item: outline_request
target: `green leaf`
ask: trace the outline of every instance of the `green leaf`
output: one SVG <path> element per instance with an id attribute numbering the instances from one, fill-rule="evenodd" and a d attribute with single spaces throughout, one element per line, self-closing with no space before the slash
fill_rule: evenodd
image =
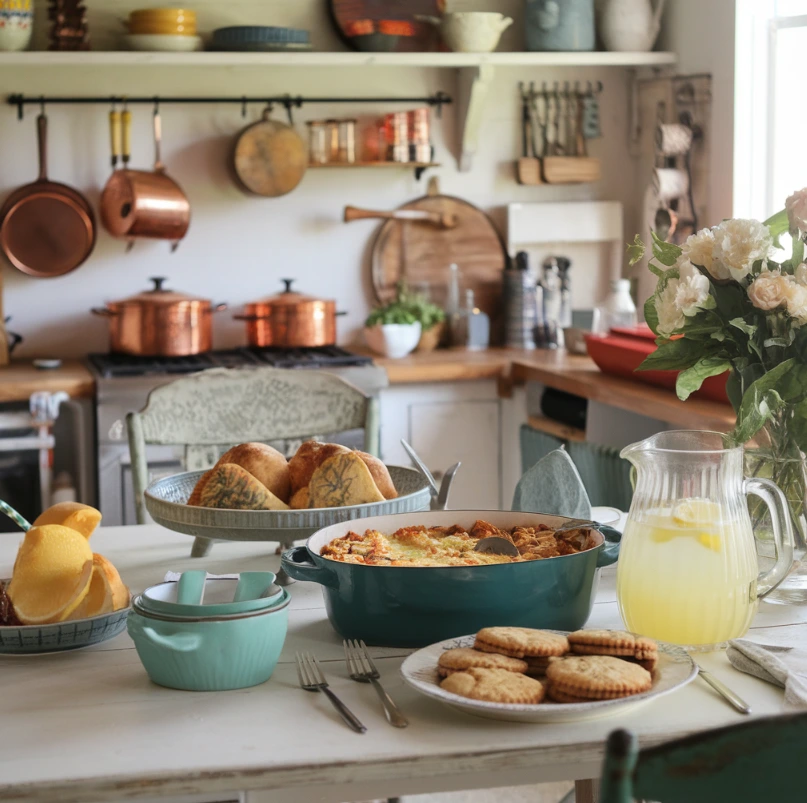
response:
<path id="1" fill-rule="evenodd" d="M 757 331 L 757 325 L 748 324 L 743 318 L 735 318 L 729 321 L 729 325 L 738 329 L 750 337 L 753 337 Z"/>
<path id="2" fill-rule="evenodd" d="M 769 229 L 773 238 L 774 244 L 777 248 L 781 248 L 781 244 L 780 239 L 782 234 L 788 232 L 789 228 L 789 223 L 787 211 L 783 209 L 769 218 L 764 223 Z"/>
<path id="3" fill-rule="evenodd" d="M 716 331 L 711 334 L 710 338 L 722 343 L 726 340 L 726 336 L 724 332 L 720 331 Z"/>
<path id="4" fill-rule="evenodd" d="M 744 395 L 737 416 L 737 422 L 734 430 L 729 434 L 729 438 L 737 445 L 746 443 L 753 438 L 774 415 L 785 407 L 785 403 L 776 391 L 772 390 L 762 391 L 756 391 L 753 387 Z"/>
<path id="5" fill-rule="evenodd" d="M 676 393 L 681 400 L 686 400 L 694 392 L 698 390 L 707 378 L 725 373 L 731 368 L 731 363 L 727 359 L 716 357 L 706 357 L 701 359 L 690 368 L 681 372 L 678 376 L 676 383 Z"/>
<path id="6" fill-rule="evenodd" d="M 794 271 L 804 260 L 805 245 L 799 234 L 793 238 L 792 262 Z"/>
<path id="7" fill-rule="evenodd" d="M 638 371 L 651 370 L 678 370 L 687 369 L 693 366 L 700 360 L 706 357 L 713 356 L 720 348 L 718 344 L 712 344 L 685 338 L 681 338 L 674 340 L 668 340 L 660 344 L 655 352 L 649 355 L 637 369 Z"/>
<path id="8" fill-rule="evenodd" d="M 715 293 L 716 307 L 718 313 L 724 318 L 730 320 L 737 318 L 743 318 L 754 309 L 748 298 L 746 290 L 738 285 L 733 284 L 722 285 L 718 287 Z"/>
<path id="9" fill-rule="evenodd" d="M 627 245 L 627 253 L 629 262 L 629 266 L 633 266 L 644 258 L 646 248 L 638 233 L 633 242 Z M 658 269 L 652 266 L 650 270 L 659 275 Z"/>
<path id="10" fill-rule="evenodd" d="M 675 244 L 669 243 L 663 240 L 654 232 L 651 232 L 653 241 L 653 255 L 656 260 L 663 265 L 670 267 L 675 265 L 682 252 L 681 248 Z"/>
<path id="11" fill-rule="evenodd" d="M 644 313 L 645 321 L 654 334 L 658 335 L 658 316 L 655 304 L 655 295 L 647 299 L 644 305 Z"/>

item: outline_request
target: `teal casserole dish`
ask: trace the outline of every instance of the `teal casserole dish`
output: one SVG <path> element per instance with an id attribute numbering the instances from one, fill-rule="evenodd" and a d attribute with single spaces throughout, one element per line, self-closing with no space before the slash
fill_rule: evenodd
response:
<path id="1" fill-rule="evenodd" d="M 327 527 L 312 535 L 305 545 L 288 550 L 282 555 L 282 567 L 292 578 L 321 584 L 329 620 L 343 638 L 359 639 L 376 646 L 417 647 L 474 632 L 486 626 L 518 626 L 572 631 L 583 627 L 591 612 L 601 567 L 617 562 L 621 533 L 603 525 L 593 534 L 597 545 L 583 552 L 540 560 L 480 566 L 412 567 L 377 566 L 346 563 L 323 558 L 320 553 L 325 544 L 350 532 L 362 533 L 370 528 L 388 535 L 408 525 L 447 526 L 457 524 L 469 529 L 478 518 L 502 528 L 543 524 L 555 529 L 572 520 L 562 517 L 533 513 L 478 510 L 474 511 L 434 511 L 366 518 Z"/>
<path id="2" fill-rule="evenodd" d="M 193 691 L 217 691 L 250 687 L 264 682 L 271 677 L 281 653 L 287 632 L 290 594 L 284 589 L 280 598 L 271 608 L 227 616 L 191 617 L 163 615 L 142 607 L 140 596 L 135 599 L 127 620 L 127 629 L 134 642 L 139 657 L 152 681 L 165 687 Z"/>

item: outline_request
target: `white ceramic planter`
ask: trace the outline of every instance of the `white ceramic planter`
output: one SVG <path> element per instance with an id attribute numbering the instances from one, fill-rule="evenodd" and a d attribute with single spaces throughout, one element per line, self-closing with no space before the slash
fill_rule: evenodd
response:
<path id="1" fill-rule="evenodd" d="M 513 23 L 513 19 L 496 12 L 451 12 L 444 14 L 442 18 L 418 16 L 421 20 L 430 22 L 439 28 L 443 41 L 453 52 L 479 53 L 490 52 L 496 49 L 503 32 Z"/>
<path id="2" fill-rule="evenodd" d="M 421 334 L 421 324 L 417 322 L 412 324 L 393 324 L 379 325 L 364 328 L 365 339 L 368 345 L 373 351 L 382 356 L 393 359 L 401 358 L 412 352 L 418 344 Z"/>
<path id="3" fill-rule="evenodd" d="M 33 0 L 0 0 L 0 51 L 19 51 L 24 50 L 30 45 L 33 29 Z"/>

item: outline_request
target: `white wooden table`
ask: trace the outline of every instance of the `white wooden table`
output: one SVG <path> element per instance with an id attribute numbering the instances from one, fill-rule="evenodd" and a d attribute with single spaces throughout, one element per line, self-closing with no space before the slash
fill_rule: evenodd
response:
<path id="1" fill-rule="evenodd" d="M 248 803 L 320 801 L 326 803 L 421 793 L 597 778 L 607 734 L 620 725 L 637 731 L 644 746 L 711 727 L 742 722 L 742 718 L 700 680 L 631 714 L 590 722 L 547 726 L 490 721 L 469 716 L 422 697 L 405 686 L 398 673 L 405 649 L 373 649 L 384 683 L 412 724 L 402 731 L 387 725 L 372 687 L 348 680 L 340 640 L 327 621 L 319 586 L 300 582 L 292 586 L 289 634 L 277 670 L 269 682 L 250 689 L 216 693 L 192 693 L 160 688 L 149 681 L 127 634 L 88 650 L 43 656 L 1 657 L 2 715 L 0 722 L 0 800 L 71 803 L 176 797 L 194 801 L 228 800 L 244 793 Z M 153 525 L 101 529 L 92 537 L 92 548 L 114 561 L 133 593 L 162 580 L 166 571 L 202 567 L 214 573 L 278 568 L 278 558 L 260 545 L 217 543 L 207 559 L 190 560 L 191 539 Z M 333 688 L 369 728 L 364 736 L 350 732 L 324 697 L 299 690 L 292 658 L 297 650 L 311 650 L 321 659 Z M 782 693 L 774 687 L 732 669 L 722 652 L 702 656 L 699 660 L 753 705 L 755 717 L 782 712 Z M 751 636 L 761 641 L 791 644 L 807 642 L 807 609 L 763 604 Z M 613 572 L 604 573 L 589 627 L 622 627 L 614 598 Z M 0 541 L 0 576 L 9 576 L 19 538 L 5 534 Z"/>

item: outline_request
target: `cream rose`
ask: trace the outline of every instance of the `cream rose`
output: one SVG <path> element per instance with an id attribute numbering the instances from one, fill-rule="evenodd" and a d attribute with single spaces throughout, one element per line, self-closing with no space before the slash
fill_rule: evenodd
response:
<path id="1" fill-rule="evenodd" d="M 791 234 L 798 232 L 802 234 L 807 233 L 807 187 L 794 193 L 788 197 L 785 203 L 785 207 L 788 215 L 789 227 Z"/>
<path id="2" fill-rule="evenodd" d="M 748 294 L 751 301 L 754 306 L 764 311 L 770 311 L 786 305 L 791 291 L 790 285 L 795 284 L 787 277 L 781 275 L 779 271 L 763 271 L 748 288 Z"/>
<path id="3" fill-rule="evenodd" d="M 678 279 L 672 277 L 667 283 L 663 291 L 656 296 L 654 304 L 658 318 L 658 333 L 667 337 L 684 327 L 686 317 L 676 303 L 676 298 L 680 283 Z"/>
<path id="4" fill-rule="evenodd" d="M 703 309 L 711 306 L 710 283 L 707 277 L 689 262 L 685 262 L 679 266 L 679 281 L 675 296 L 675 305 L 685 317 L 695 316 Z"/>
<path id="5" fill-rule="evenodd" d="M 759 260 L 765 261 L 772 253 L 773 243 L 769 228 L 759 221 L 746 219 L 731 219 L 723 222 L 713 230 L 715 241 L 712 259 L 722 264 L 734 280 L 740 282 L 750 273 L 755 262 Z"/>
<path id="6" fill-rule="evenodd" d="M 788 313 L 793 320 L 796 326 L 801 326 L 807 323 L 807 287 L 788 278 L 786 293 L 786 305 Z"/>
<path id="7" fill-rule="evenodd" d="M 803 286 L 807 286 L 807 263 L 801 263 L 796 269 L 794 278 L 797 283 Z"/>
<path id="8" fill-rule="evenodd" d="M 695 234 L 689 236 L 682 246 L 682 253 L 678 264 L 679 268 L 685 261 L 704 269 L 717 279 L 728 279 L 732 276 L 722 263 L 715 261 L 714 256 L 715 239 L 713 231 L 709 229 L 703 229 Z"/>

